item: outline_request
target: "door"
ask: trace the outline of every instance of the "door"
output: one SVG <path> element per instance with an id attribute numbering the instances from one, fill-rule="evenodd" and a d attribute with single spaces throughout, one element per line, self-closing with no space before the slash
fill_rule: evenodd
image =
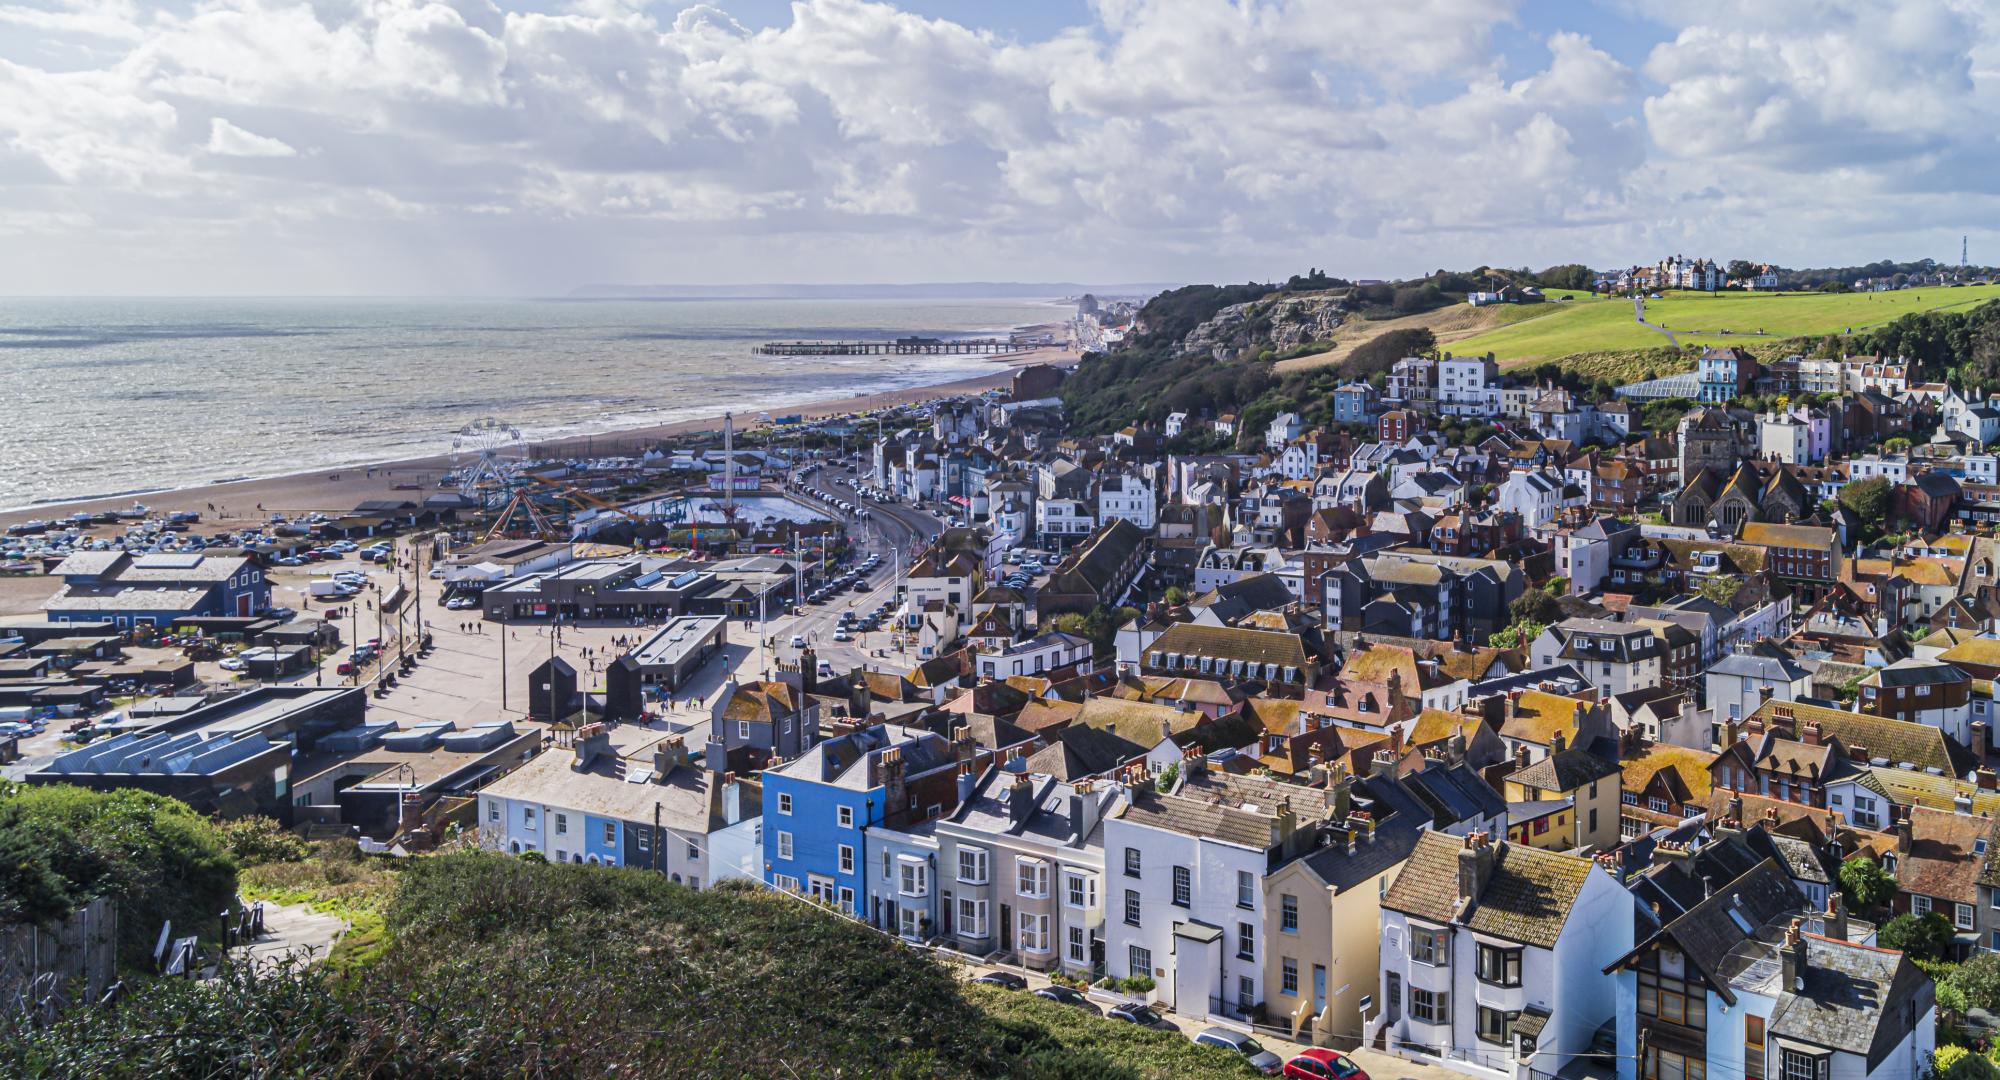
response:
<path id="1" fill-rule="evenodd" d="M 1014 930 L 1010 905 L 1002 904 L 1000 908 L 1001 951 L 1011 951 L 1014 946 Z"/>
<path id="2" fill-rule="evenodd" d="M 1402 980 L 1399 972 L 1388 972 L 1386 976 L 1385 990 L 1387 1023 L 1392 1025 L 1398 1023 L 1402 1017 Z"/>
<path id="3" fill-rule="evenodd" d="M 1324 965 L 1315 964 L 1313 968 L 1313 993 L 1314 1009 L 1316 1013 L 1324 1011 L 1326 1004 L 1327 970 Z"/>

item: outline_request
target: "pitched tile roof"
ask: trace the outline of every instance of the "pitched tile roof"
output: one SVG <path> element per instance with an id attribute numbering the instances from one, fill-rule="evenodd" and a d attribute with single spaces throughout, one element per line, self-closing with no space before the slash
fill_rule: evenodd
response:
<path id="1" fill-rule="evenodd" d="M 1812 721 L 1820 723 L 1823 735 L 1838 738 L 1845 747 L 1865 747 L 1870 758 L 1885 757 L 1893 764 L 1909 763 L 1919 770 L 1935 767 L 1950 775 L 1960 775 L 1954 755 L 1942 731 L 1926 725 L 1794 702 L 1771 701 L 1763 703 L 1750 717 L 1760 719 L 1768 725 L 1789 715 L 1799 726 Z"/>
<path id="2" fill-rule="evenodd" d="M 1620 767 L 1586 750 L 1570 747 L 1558 752 L 1549 754 L 1532 765 L 1508 775 L 1506 781 L 1545 792 L 1572 792 L 1588 783 L 1618 773 Z"/>
<path id="3" fill-rule="evenodd" d="M 1594 864 L 1586 858 L 1495 841 L 1494 863 L 1487 881 L 1461 922 L 1475 932 L 1545 948 L 1552 948 Z M 1463 840 L 1434 831 L 1421 837 L 1383 900 L 1381 906 L 1433 922 L 1450 923 L 1459 919 L 1458 864 Z"/>
<path id="4" fill-rule="evenodd" d="M 1269 663 L 1303 669 L 1308 664 L 1303 644 L 1297 634 L 1183 623 L 1173 626 L 1153 642 L 1147 652 L 1203 656 L 1247 663 Z"/>
<path id="5" fill-rule="evenodd" d="M 1502 721 L 1500 732 L 1503 736 L 1540 745 L 1549 745 L 1555 734 L 1560 733 L 1568 740 L 1574 740 L 1580 718 L 1590 706 L 1590 702 L 1536 690 L 1524 690 L 1513 703 L 1513 714 Z"/>

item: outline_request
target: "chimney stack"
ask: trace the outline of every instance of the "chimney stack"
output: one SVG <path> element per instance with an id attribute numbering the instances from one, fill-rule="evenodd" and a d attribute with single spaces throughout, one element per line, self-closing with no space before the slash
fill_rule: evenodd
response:
<path id="1" fill-rule="evenodd" d="M 595 722 L 578 727 L 572 738 L 574 757 L 573 768 L 579 771 L 587 770 L 596 757 L 610 752 L 610 747 L 608 727 L 603 722 Z"/>
<path id="2" fill-rule="evenodd" d="M 1976 762 L 1982 767 L 1986 764 L 1989 752 L 1989 726 L 1983 721 L 1974 721 L 1971 726 L 1971 750 Z"/>
<path id="3" fill-rule="evenodd" d="M 1806 745 L 1819 746 L 1822 742 L 1822 728 L 1820 723 L 1814 719 L 1803 724 L 1802 740 Z"/>
<path id="4" fill-rule="evenodd" d="M 1978 787 L 1983 790 L 1994 790 L 2000 787 L 2000 777 L 1993 769 L 1981 766 L 1975 773 L 1975 780 Z"/>
<path id="5" fill-rule="evenodd" d="M 881 751 L 877 757 L 884 791 L 883 816 L 885 820 L 907 809 L 908 798 L 906 774 L 906 768 L 901 747 L 892 746 Z"/>
<path id="6" fill-rule="evenodd" d="M 1388 750 L 1380 750 L 1373 755 L 1370 772 L 1371 777 L 1385 777 L 1394 775 L 1398 760 L 1397 755 Z"/>
<path id="7" fill-rule="evenodd" d="M 1458 899 L 1461 907 L 1480 896 L 1484 886 L 1490 878 L 1495 858 L 1495 851 L 1486 832 L 1476 830 L 1465 837 L 1458 855 Z"/>
<path id="8" fill-rule="evenodd" d="M 1515 770 L 1521 770 L 1526 768 L 1528 764 L 1528 751 L 1525 743 L 1517 743 L 1514 749 L 1513 760 Z"/>
<path id="9" fill-rule="evenodd" d="M 1335 763 L 1329 772 L 1326 787 L 1325 799 L 1331 820 L 1337 823 L 1345 821 L 1350 814 L 1354 779 L 1343 763 Z"/>
<path id="10" fill-rule="evenodd" d="M 956 780 L 957 802 L 963 804 L 971 797 L 976 784 L 976 777 L 974 773 L 972 763 L 968 760 L 963 760 L 958 763 Z"/>
<path id="11" fill-rule="evenodd" d="M 1560 730 L 1552 734 L 1550 741 L 1550 751 L 1551 755 L 1560 754 L 1567 748 L 1567 740 L 1565 735 Z"/>
<path id="12" fill-rule="evenodd" d="M 1828 898 L 1826 916 L 1824 920 L 1825 936 L 1841 941 L 1848 940 L 1848 922 L 1843 893 L 1838 889 L 1830 891 Z"/>
<path id="13" fill-rule="evenodd" d="M 1913 825 L 1911 820 L 1912 808 L 1906 806 L 1900 811 L 1895 825 L 1896 849 L 1899 855 L 1905 855 L 1909 853 L 1913 845 Z"/>
<path id="14" fill-rule="evenodd" d="M 1785 932 L 1781 948 L 1781 976 L 1785 992 L 1795 993 L 1803 989 L 1806 969 L 1806 939 L 1802 932 L 1801 920 L 1793 919 Z"/>
<path id="15" fill-rule="evenodd" d="M 1007 793 L 1007 809 L 1010 823 L 1018 825 L 1024 821 L 1032 809 L 1033 805 L 1034 781 L 1028 774 L 1019 774 L 1014 777 Z"/>

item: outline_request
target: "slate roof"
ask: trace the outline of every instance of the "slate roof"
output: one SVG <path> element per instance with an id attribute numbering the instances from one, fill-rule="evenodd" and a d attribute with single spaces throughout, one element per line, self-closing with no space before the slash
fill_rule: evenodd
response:
<path id="1" fill-rule="evenodd" d="M 1251 663 L 1270 663 L 1302 669 L 1308 665 L 1303 643 L 1297 634 L 1183 623 L 1171 628 L 1154 641 L 1147 651 L 1184 654 Z"/>
<path id="2" fill-rule="evenodd" d="M 1908 1035 L 1913 1016 L 1929 1014 L 1934 998 L 1934 983 L 1900 952 L 1807 934 L 1803 936 L 1807 951 L 1804 992 L 1781 993 L 1767 1029 L 1774 1035 L 1865 1057 L 1871 1074 Z M 1750 969 L 1760 973 L 1762 967 L 1777 967 L 1776 962 Z"/>
<path id="3" fill-rule="evenodd" d="M 1267 849 L 1274 840 L 1275 816 L 1224 803 L 1213 803 L 1204 798 L 1160 794 L 1143 785 L 1135 790 L 1133 801 L 1122 817 L 1128 822 L 1259 850 Z"/>
<path id="4" fill-rule="evenodd" d="M 1054 742 L 1029 755 L 1025 761 L 1028 772 L 1048 774 L 1062 780 L 1070 780 L 1107 773 L 1128 761 L 1144 755 L 1150 747 L 1124 738 L 1113 731 L 1071 725 L 1054 734 Z"/>
<path id="5" fill-rule="evenodd" d="M 1382 902 L 1383 907 L 1440 924 L 1460 923 L 1473 931 L 1543 948 L 1553 947 L 1594 863 L 1583 858 L 1495 840 L 1494 864 L 1488 880 L 1461 920 L 1457 870 L 1461 839 L 1431 831 L 1421 837 Z"/>
<path id="6" fill-rule="evenodd" d="M 1591 782 L 1618 773 L 1620 767 L 1586 750 L 1570 747 L 1546 756 L 1532 765 L 1508 775 L 1507 781 L 1545 792 L 1571 792 Z"/>
<path id="7" fill-rule="evenodd" d="M 1682 914 L 1667 921 L 1656 933 L 1638 942 L 1632 951 L 1605 969 L 1611 971 L 1665 941 L 1676 944 L 1706 983 L 1732 1005 L 1736 999 L 1730 984 L 1729 960 L 1731 953 L 1763 927 L 1785 916 L 1803 912 L 1810 905 L 1775 858 L 1765 860 L 1721 887 Z"/>

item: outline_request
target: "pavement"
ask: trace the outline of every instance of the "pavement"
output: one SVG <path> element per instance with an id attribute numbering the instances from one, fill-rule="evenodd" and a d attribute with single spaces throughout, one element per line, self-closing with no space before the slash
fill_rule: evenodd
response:
<path id="1" fill-rule="evenodd" d="M 295 957 L 317 962 L 324 960 L 334 944 L 348 930 L 348 923 L 337 916 L 315 911 L 305 904 L 281 905 L 266 903 L 264 909 L 265 934 L 251 943 L 237 946 L 230 951 L 233 958 L 263 967 L 275 967 L 286 959 Z"/>
<path id="2" fill-rule="evenodd" d="M 1340 1051 L 1366 1072 L 1369 1080 L 1466 1080 L 1466 1075 L 1436 1065 L 1414 1062 L 1367 1048 Z M 1051 985 L 1046 976 L 1028 969 L 1012 965 L 989 964 L 972 960 L 963 960 L 958 964 L 962 977 L 968 981 L 988 972 L 1003 971 L 1025 977 L 1028 982 L 1028 992 Z M 1310 1045 L 1286 1038 L 1258 1025 L 1250 1030 L 1257 1043 L 1287 1061 Z M 1209 1019 L 1183 1016 L 1153 1004 L 1153 1009 L 1176 1026 L 1190 1039 L 1215 1023 Z M 1090 991 L 1091 1000 L 1104 1010 L 1125 998 L 1117 995 L 1102 996 L 1096 991 Z M 1238 1023 L 1230 1025 L 1242 1031 L 1249 1026 Z"/>

